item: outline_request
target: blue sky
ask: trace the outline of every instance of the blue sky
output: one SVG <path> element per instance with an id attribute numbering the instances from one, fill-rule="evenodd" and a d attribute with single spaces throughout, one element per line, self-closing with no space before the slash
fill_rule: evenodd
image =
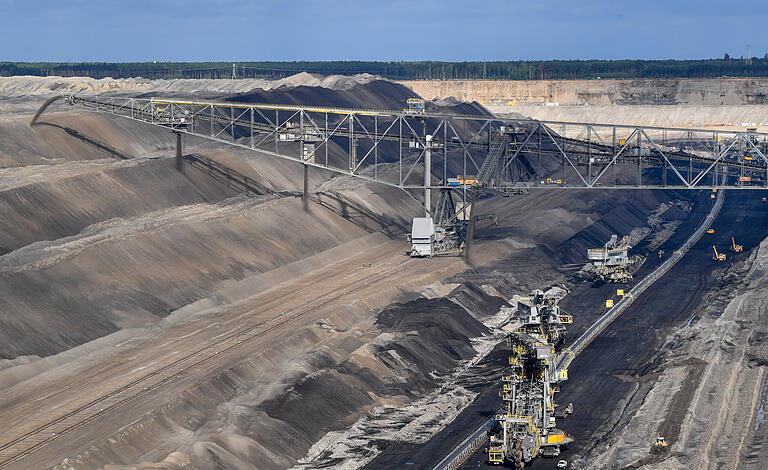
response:
<path id="1" fill-rule="evenodd" d="M 725 51 L 736 58 L 745 55 L 747 42 L 753 45 L 753 56 L 762 57 L 768 50 L 768 1 L 650 0 L 628 2 L 604 0 L 530 0 L 526 2 L 497 0 L 286 0 L 240 1 L 230 0 L 69 0 L 0 0 L 0 60 L 21 61 L 122 61 L 371 60 L 452 60 L 615 59 L 628 58 L 667 59 L 722 57 Z"/>

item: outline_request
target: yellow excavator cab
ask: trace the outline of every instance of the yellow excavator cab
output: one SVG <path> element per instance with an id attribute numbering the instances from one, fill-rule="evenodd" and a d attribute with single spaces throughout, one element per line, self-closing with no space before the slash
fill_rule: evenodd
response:
<path id="1" fill-rule="evenodd" d="M 715 233 L 715 230 L 711 228 L 706 230 L 706 233 L 711 234 Z"/>
<path id="2" fill-rule="evenodd" d="M 654 443 L 654 446 L 659 447 L 667 447 L 668 444 L 667 443 L 664 437 L 657 437 Z"/>

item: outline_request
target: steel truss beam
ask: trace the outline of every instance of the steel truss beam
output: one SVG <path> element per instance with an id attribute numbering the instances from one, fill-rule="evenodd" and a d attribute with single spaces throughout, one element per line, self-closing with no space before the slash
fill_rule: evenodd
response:
<path id="1" fill-rule="evenodd" d="M 258 151 L 264 154 L 407 190 L 444 189 L 466 190 L 477 177 L 476 184 L 498 191 L 550 188 L 581 189 L 699 189 L 724 188 L 747 189 L 768 188 L 768 134 L 733 130 L 709 130 L 551 121 L 541 121 L 433 113 L 415 114 L 407 111 L 351 109 L 322 107 L 161 99 L 118 98 L 98 99 L 70 96 L 67 102 L 97 111 L 114 114 L 218 142 Z M 432 178 L 423 179 L 427 149 L 439 164 L 433 164 Z M 672 185 L 667 182 L 668 173 L 673 177 Z"/>

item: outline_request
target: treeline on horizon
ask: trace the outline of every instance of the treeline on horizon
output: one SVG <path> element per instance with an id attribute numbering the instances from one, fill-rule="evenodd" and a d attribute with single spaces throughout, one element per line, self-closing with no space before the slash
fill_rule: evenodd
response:
<path id="1" fill-rule="evenodd" d="M 466 62 L 407 61 L 387 62 L 346 61 L 240 62 L 235 64 L 234 70 L 236 78 L 281 78 L 301 72 L 306 72 L 326 75 L 368 73 L 394 80 L 416 80 L 439 79 L 443 80 L 474 79 L 508 80 L 597 79 L 711 78 L 716 77 L 768 77 L 768 54 L 762 58 L 753 58 L 749 65 L 745 59 L 730 58 L 727 54 L 723 59 L 669 60 L 581 60 Z M 94 78 L 117 78 L 140 77 L 147 79 L 166 79 L 185 78 L 212 79 L 231 78 L 233 73 L 232 62 L 149 62 L 115 63 L 86 62 L 76 63 L 36 62 L 0 62 L 0 76 L 28 75 L 39 76 L 86 76 Z"/>

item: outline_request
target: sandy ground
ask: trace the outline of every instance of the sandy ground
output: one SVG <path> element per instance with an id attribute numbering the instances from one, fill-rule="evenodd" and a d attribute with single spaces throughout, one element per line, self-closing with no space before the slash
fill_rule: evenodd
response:
<path id="1" fill-rule="evenodd" d="M 160 331 L 149 331 L 88 356 L 75 363 L 68 362 L 66 373 L 55 369 L 1 391 L 0 404 L 8 431 L 3 433 L 3 441 L 10 440 L 97 397 L 105 395 L 176 360 L 187 351 L 200 349 L 217 339 L 257 324 L 278 325 L 278 327 L 220 356 L 216 360 L 181 375 L 161 391 L 167 401 L 191 382 L 202 381 L 211 374 L 245 359 L 256 361 L 255 355 L 263 357 L 295 335 L 315 334 L 320 343 L 332 344 L 339 342 L 332 329 L 344 329 L 346 335 L 356 336 L 366 332 L 348 329 L 367 318 L 368 329 L 371 323 L 369 312 L 392 301 L 402 291 L 423 288 L 435 281 L 464 269 L 464 263 L 454 257 L 421 262 L 404 257 L 401 242 L 384 242 L 374 237 L 366 247 L 359 247 L 352 257 L 339 260 L 322 260 L 327 264 L 307 274 L 295 277 L 256 295 L 250 295 L 230 306 L 212 307 L 188 320 L 173 318 L 179 324 Z M 126 414 L 120 408 L 106 418 L 109 425 L 98 432 L 105 437 L 152 410 L 151 406 Z M 47 466 L 75 450 L 78 443 L 70 450 L 57 440 L 54 453 L 45 449 L 35 454 L 33 461 L 22 461 L 19 468 L 29 468 L 33 464 Z M 298 341 L 290 354 L 270 358 L 269 370 L 289 374 L 295 360 L 305 354 Z M 285 324 L 278 323 L 287 313 L 299 310 L 302 314 Z M 233 299 L 232 291 L 249 292 L 247 280 L 224 295 Z M 279 376 L 263 375 L 259 380 L 267 383 L 280 383 Z M 265 400 L 280 391 L 273 388 L 259 398 Z"/>

